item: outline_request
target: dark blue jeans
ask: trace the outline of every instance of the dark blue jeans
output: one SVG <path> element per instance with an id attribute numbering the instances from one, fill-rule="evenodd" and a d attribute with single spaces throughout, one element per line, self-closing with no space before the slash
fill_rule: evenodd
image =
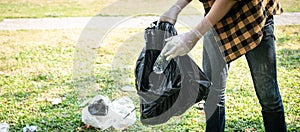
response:
<path id="1" fill-rule="evenodd" d="M 261 42 L 257 47 L 250 51 L 245 55 L 249 66 L 253 81 L 255 90 L 261 106 L 262 108 L 262 113 L 264 121 L 265 130 L 270 132 L 277 131 L 279 132 L 286 131 L 286 127 L 284 117 L 284 110 L 277 82 L 276 64 L 275 43 L 274 28 L 273 19 L 269 18 L 266 23 L 262 30 L 263 34 L 263 38 Z M 219 50 L 218 51 L 218 47 L 213 38 L 213 32 L 211 31 L 204 36 L 203 63 L 203 70 L 211 80 L 213 84 L 210 89 L 208 96 L 205 103 L 206 125 L 206 131 L 211 132 L 215 132 L 224 131 L 225 123 L 225 89 L 228 72 L 229 65 L 225 63 Z"/>

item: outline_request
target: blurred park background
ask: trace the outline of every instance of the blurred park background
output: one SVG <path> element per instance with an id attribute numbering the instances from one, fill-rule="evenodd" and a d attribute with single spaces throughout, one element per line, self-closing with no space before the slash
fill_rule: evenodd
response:
<path id="1" fill-rule="evenodd" d="M 38 127 L 38 131 L 102 131 L 94 127 L 87 128 L 85 124 L 81 122 L 81 112 L 82 108 L 78 106 L 76 92 L 72 81 L 74 54 L 78 41 L 82 36 L 83 28 L 51 29 L 45 30 L 35 29 L 5 30 L 0 29 L 0 122 L 8 122 L 11 131 L 21 131 L 27 125 L 33 125 Z M 157 0 L 0 0 L 0 23 L 8 19 L 29 19 L 84 17 L 106 17 L 151 16 L 164 13 L 176 0 L 161 1 Z M 144 44 L 143 32 L 145 28 L 130 26 L 116 29 L 96 29 L 102 35 L 107 34 L 102 45 L 95 49 L 97 55 L 93 64 L 96 85 L 98 89 L 97 94 L 108 96 L 111 100 L 124 96 L 129 96 L 134 102 L 135 106 L 139 109 L 139 99 L 135 92 L 125 92 L 120 89 L 125 86 L 135 88 L 133 74 L 135 62 Z M 279 25 L 275 26 L 278 78 L 279 85 L 284 104 L 287 126 L 289 131 L 300 131 L 300 38 L 299 34 L 300 25 Z M 260 112 L 261 108 L 255 94 L 249 70 L 245 58 L 241 58 L 231 63 L 226 92 L 226 131 L 264 131 L 263 124 Z M 139 111 L 137 110 L 137 122 L 133 125 L 128 127 L 127 131 L 205 131 L 205 119 L 203 110 L 198 110 L 196 104 L 184 114 L 173 118 L 165 124 L 154 126 L 143 126 L 139 120 Z M 203 7 L 199 1 L 195 0 L 180 14 L 180 17 L 203 14 Z M 280 0 L 285 13 L 300 12 L 300 0 Z M 201 43 L 190 53 L 198 64 L 201 65 Z M 59 98 L 63 101 L 57 105 L 50 103 L 53 98 Z M 116 67 L 126 69 L 121 75 L 115 71 Z M 180 34 L 189 28 L 182 26 L 177 29 Z M 111 128 L 105 131 L 118 131 Z"/>

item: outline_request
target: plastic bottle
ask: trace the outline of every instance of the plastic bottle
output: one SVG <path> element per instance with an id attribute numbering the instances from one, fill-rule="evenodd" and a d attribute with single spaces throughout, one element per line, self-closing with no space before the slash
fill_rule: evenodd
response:
<path id="1" fill-rule="evenodd" d="M 153 67 L 153 71 L 157 74 L 159 74 L 163 73 L 166 68 L 168 65 L 170 61 L 168 61 L 166 60 L 166 56 L 162 56 L 161 53 L 156 60 Z"/>

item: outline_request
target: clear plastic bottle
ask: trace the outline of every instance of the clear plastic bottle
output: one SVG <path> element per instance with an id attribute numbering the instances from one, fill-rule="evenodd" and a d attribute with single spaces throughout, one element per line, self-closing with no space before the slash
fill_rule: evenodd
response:
<path id="1" fill-rule="evenodd" d="M 168 65 L 170 61 L 168 61 L 166 60 L 166 56 L 164 56 L 160 54 L 156 60 L 153 67 L 153 71 L 157 74 L 162 74 Z"/>

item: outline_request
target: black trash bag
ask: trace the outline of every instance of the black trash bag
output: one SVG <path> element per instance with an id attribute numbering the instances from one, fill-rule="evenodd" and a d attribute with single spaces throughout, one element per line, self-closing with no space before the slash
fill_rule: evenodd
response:
<path id="1" fill-rule="evenodd" d="M 136 63 L 135 75 L 136 81 L 136 86 L 137 92 L 140 98 L 140 107 L 141 121 L 143 124 L 150 125 L 161 124 L 166 122 L 173 116 L 177 116 L 182 114 L 189 108 L 196 103 L 202 100 L 207 94 L 211 83 L 206 76 L 192 59 L 188 55 L 177 57 L 171 60 L 169 64 L 165 70 L 162 74 L 156 74 L 153 70 L 153 66 L 162 49 L 165 44 L 165 39 L 178 34 L 175 29 L 173 24 L 166 22 L 162 22 L 157 25 L 157 22 L 153 22 L 152 27 L 145 29 L 145 34 L 146 47 L 142 51 Z"/>

